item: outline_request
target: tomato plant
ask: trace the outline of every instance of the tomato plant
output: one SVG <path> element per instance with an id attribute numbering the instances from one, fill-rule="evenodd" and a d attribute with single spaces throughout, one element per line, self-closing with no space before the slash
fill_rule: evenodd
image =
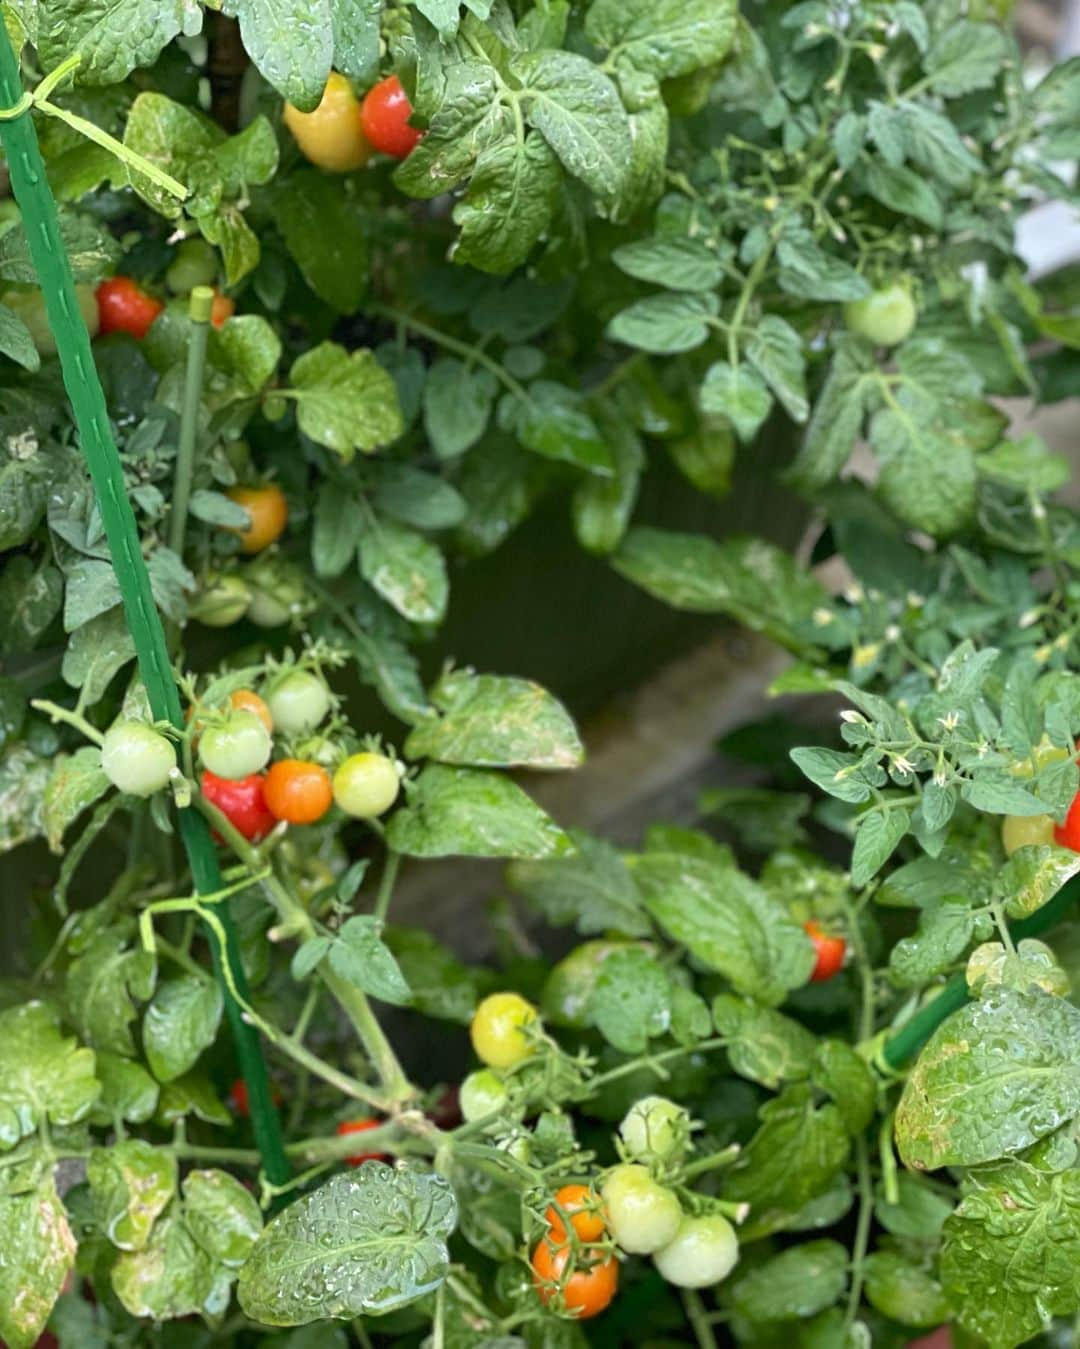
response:
<path id="1" fill-rule="evenodd" d="M 0 838 L 10 941 L 0 992 L 0 1342 L 115 1347 L 507 1349 L 902 1345 L 944 1325 L 966 1346 L 1071 1343 L 1080 1314 L 1076 894 L 1080 881 L 1080 534 L 1067 457 L 1010 417 L 1079 394 L 1075 267 L 1027 273 L 1029 207 L 1075 205 L 1080 68 L 1030 60 L 997 0 L 746 0 L 363 0 L 113 0 L 12 0 L 0 36 L 5 171 L 0 191 Z M 587 766 L 573 797 L 549 779 L 607 759 L 638 681 L 709 631 L 766 678 L 778 712 L 739 725 L 734 705 L 667 721 L 609 776 Z M 664 777 L 672 761 L 704 777 L 702 741 L 729 726 L 701 797 Z M 643 825 L 647 798 L 674 816 Z"/>

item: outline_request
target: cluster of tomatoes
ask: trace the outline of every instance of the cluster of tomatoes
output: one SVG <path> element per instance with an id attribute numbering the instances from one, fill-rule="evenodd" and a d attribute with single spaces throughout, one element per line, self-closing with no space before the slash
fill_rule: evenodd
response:
<path id="1" fill-rule="evenodd" d="M 330 172 L 348 172 L 360 168 L 377 152 L 396 159 L 404 159 L 421 139 L 422 131 L 410 125 L 413 108 L 397 76 L 391 75 L 373 86 L 361 100 L 357 99 L 348 80 L 338 72 L 331 72 L 319 105 L 310 113 L 303 112 L 291 104 L 285 104 L 284 120 L 305 157 L 313 164 Z"/>
<path id="2" fill-rule="evenodd" d="M 719 1212 L 686 1213 L 675 1190 L 663 1181 L 678 1171 L 690 1138 L 690 1121 L 683 1108 L 662 1096 L 646 1096 L 634 1104 L 618 1128 L 617 1149 L 624 1160 L 592 1181 L 567 1183 L 554 1193 L 545 1214 L 546 1230 L 530 1255 L 534 1286 L 542 1302 L 581 1320 L 600 1314 L 613 1300 L 619 1280 L 618 1251 L 631 1255 L 649 1255 L 665 1280 L 684 1289 L 711 1286 L 728 1276 L 738 1260 L 738 1242 L 730 1222 Z M 486 1120 L 497 1123 L 506 1112 L 508 1097 L 506 1075 L 537 1053 L 542 1043 L 538 1010 L 519 994 L 504 991 L 485 998 L 476 1010 L 470 1028 L 472 1046 L 485 1067 L 470 1074 L 461 1085 L 459 1100 L 462 1117 L 468 1122 Z"/>

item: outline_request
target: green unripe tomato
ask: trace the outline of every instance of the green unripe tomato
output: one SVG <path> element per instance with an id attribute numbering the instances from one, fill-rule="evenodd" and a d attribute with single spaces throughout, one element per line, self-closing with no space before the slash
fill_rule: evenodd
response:
<path id="1" fill-rule="evenodd" d="M 171 741 L 146 723 L 135 721 L 122 721 L 113 725 L 105 735 L 101 751 L 101 767 L 112 784 L 122 792 L 141 797 L 148 797 L 168 786 L 172 771 L 177 767 L 176 751 Z"/>
<path id="2" fill-rule="evenodd" d="M 55 354 L 57 347 L 47 316 L 43 294 L 37 286 L 5 291 L 1 301 L 24 322 L 40 355 L 47 356 Z M 79 309 L 91 338 L 98 334 L 100 322 L 95 287 L 82 282 L 75 287 Z"/>
<path id="3" fill-rule="evenodd" d="M 553 1024 L 571 1029 L 583 1029 L 590 1025 L 588 1007 L 601 967 L 608 956 L 616 951 L 641 945 L 637 943 L 599 939 L 583 942 L 552 968 L 544 984 L 541 996 L 541 1007 L 544 1017 Z"/>
<path id="4" fill-rule="evenodd" d="M 350 756 L 339 765 L 333 777 L 334 800 L 342 811 L 354 818 L 371 819 L 384 814 L 394 803 L 400 789 L 400 777 L 396 763 L 386 755 L 370 752 L 362 752 Z"/>
<path id="5" fill-rule="evenodd" d="M 463 1118 L 467 1123 L 484 1118 L 502 1109 L 507 1100 L 507 1090 L 501 1079 L 490 1069 L 481 1069 L 468 1074 L 461 1084 L 459 1091 L 459 1107 Z"/>
<path id="6" fill-rule="evenodd" d="M 292 620 L 303 616 L 310 608 L 302 574 L 299 569 L 279 559 L 272 559 L 265 562 L 260 562 L 246 570 L 245 579 L 251 590 L 252 598 L 245 616 L 258 627 L 271 628 L 283 626 Z"/>
<path id="7" fill-rule="evenodd" d="M 245 615 L 252 598 L 251 591 L 242 578 L 236 575 L 211 576 L 190 608 L 190 616 L 206 626 L 215 627 L 227 627 L 236 623 Z"/>
<path id="8" fill-rule="evenodd" d="M 640 1098 L 630 1109 L 619 1126 L 619 1133 L 628 1153 L 633 1157 L 644 1162 L 667 1162 L 676 1159 L 684 1151 L 689 1138 L 689 1116 L 685 1110 L 669 1099 L 655 1094 Z"/>
<path id="9" fill-rule="evenodd" d="M 685 1217 L 672 1241 L 654 1254 L 654 1262 L 657 1269 L 666 1281 L 678 1287 L 694 1289 L 713 1286 L 728 1276 L 738 1261 L 738 1241 L 732 1225 L 721 1215 L 715 1214 L 701 1217 Z"/>
<path id="10" fill-rule="evenodd" d="M 1055 841 L 1055 820 L 1046 814 L 1033 816 L 1007 816 L 1003 819 L 1001 832 L 1004 850 L 1009 857 L 1021 847 L 1051 844 Z"/>
<path id="11" fill-rule="evenodd" d="M 272 753 L 272 738 L 264 723 L 254 711 L 239 710 L 232 713 L 222 723 L 210 726 L 202 732 L 199 742 L 199 757 L 205 768 L 218 777 L 230 780 L 238 780 L 259 772 L 265 767 Z"/>
<path id="12" fill-rule="evenodd" d="M 180 243 L 175 256 L 165 273 L 166 286 L 175 294 L 186 294 L 199 285 L 213 286 L 218 279 L 219 267 L 218 256 L 215 249 L 202 238 L 190 238 Z"/>
<path id="13" fill-rule="evenodd" d="M 530 1136 L 523 1130 L 496 1142 L 497 1149 L 505 1152 L 516 1161 L 524 1165 L 530 1165 L 532 1161 L 532 1142 Z"/>
<path id="14" fill-rule="evenodd" d="M 682 1221 L 682 1210 L 676 1195 L 651 1177 L 646 1167 L 639 1164 L 627 1164 L 615 1168 L 603 1182 L 602 1191 L 608 1227 L 616 1243 L 625 1251 L 632 1254 L 651 1254 L 667 1245 L 675 1238 Z"/>
<path id="15" fill-rule="evenodd" d="M 293 670 L 274 681 L 266 695 L 275 728 L 284 735 L 306 735 L 313 731 L 324 720 L 330 709 L 331 701 L 328 687 L 317 675 L 305 670 Z"/>
<path id="16" fill-rule="evenodd" d="M 894 346 L 906 340 L 914 329 L 917 317 L 917 310 L 908 285 L 903 279 L 873 291 L 870 295 L 846 304 L 844 310 L 845 323 L 850 330 L 881 346 Z"/>

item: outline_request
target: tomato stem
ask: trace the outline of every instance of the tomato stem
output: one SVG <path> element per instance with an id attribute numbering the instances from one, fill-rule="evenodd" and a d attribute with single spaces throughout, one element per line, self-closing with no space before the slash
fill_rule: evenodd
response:
<path id="1" fill-rule="evenodd" d="M 182 561 L 191 489 L 209 330 L 209 316 L 206 312 L 205 295 L 209 288 L 197 287 L 192 291 L 189 306 L 191 330 L 188 346 L 183 398 L 174 476 L 173 497 L 169 519 L 168 545 Z"/>

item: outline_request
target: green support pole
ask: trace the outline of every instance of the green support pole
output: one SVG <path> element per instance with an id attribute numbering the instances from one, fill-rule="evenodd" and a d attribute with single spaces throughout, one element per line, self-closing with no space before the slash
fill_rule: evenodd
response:
<path id="1" fill-rule="evenodd" d="M 0 121 L 0 138 L 7 157 L 12 188 L 24 222 L 30 254 L 41 285 L 51 330 L 55 336 L 64 380 L 97 496 L 128 622 L 153 715 L 183 730 L 182 711 L 162 623 L 154 602 L 134 515 L 126 494 L 121 461 L 111 434 L 104 395 L 92 356 L 89 336 L 79 310 L 70 265 L 61 239 L 55 202 L 49 185 L 29 109 L 25 107 Z M 224 903 L 217 908 L 227 937 L 224 954 L 210 941 L 241 1070 L 247 1086 L 253 1127 L 267 1176 L 275 1185 L 284 1183 L 291 1176 L 258 1037 L 221 979 L 220 961 L 227 958 L 242 996 L 246 994 L 235 932 Z M 197 893 L 211 894 L 221 888 L 221 874 L 207 825 L 193 809 L 179 811 L 179 827 Z M 12 110 L 24 101 L 20 67 L 4 26 L 0 23 L 0 104 Z"/>

